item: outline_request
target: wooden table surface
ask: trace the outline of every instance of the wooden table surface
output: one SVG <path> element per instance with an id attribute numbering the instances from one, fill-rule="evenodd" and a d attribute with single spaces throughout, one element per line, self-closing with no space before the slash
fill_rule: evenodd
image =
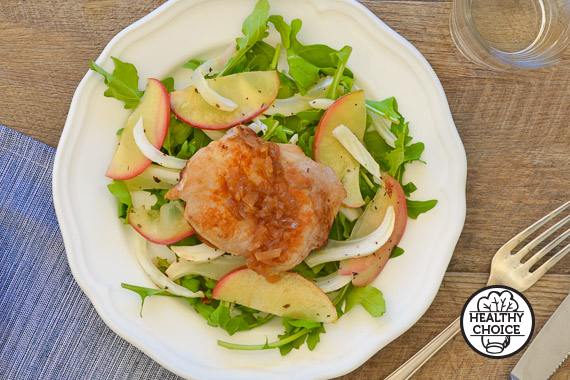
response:
<path id="1" fill-rule="evenodd" d="M 459 315 L 466 300 L 472 293 L 486 284 L 492 256 L 501 245 L 532 222 L 570 198 L 570 52 L 566 53 L 563 61 L 552 68 L 516 73 L 500 73 L 478 68 L 463 58 L 453 45 L 449 31 L 450 1 L 377 0 L 361 2 L 389 26 L 413 44 L 429 61 L 443 85 L 455 123 L 466 150 L 468 165 L 467 192 L 467 215 L 464 228 L 440 289 L 432 305 L 418 323 L 358 369 L 342 378 L 347 380 L 382 379 L 425 345 Z M 163 0 L 128 1 L 124 0 L 62 0 L 56 3 L 49 0 L 1 0 L 0 5 L 0 123 L 56 148 L 75 88 L 87 70 L 90 60 L 95 60 L 113 35 L 162 4 Z M 522 353 L 506 359 L 487 359 L 473 352 L 459 334 L 415 375 L 413 379 L 505 379 Z M 525 294 L 534 307 L 537 333 L 570 290 L 570 254 Z M 551 379 L 570 379 L 570 361 L 566 361 Z"/>

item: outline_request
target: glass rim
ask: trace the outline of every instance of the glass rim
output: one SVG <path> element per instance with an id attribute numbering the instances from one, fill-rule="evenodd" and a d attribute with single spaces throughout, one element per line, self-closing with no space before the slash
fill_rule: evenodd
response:
<path id="1" fill-rule="evenodd" d="M 489 45 L 476 27 L 470 13 L 464 10 L 470 6 L 472 0 L 453 0 L 450 21 L 450 29 L 453 42 L 463 56 L 469 60 L 491 69 L 499 70 L 524 69 L 537 69 L 550 66 L 560 61 L 565 50 L 570 44 L 570 22 L 564 29 L 560 38 L 547 48 L 537 53 L 536 48 L 539 44 L 546 24 L 543 0 L 539 0 L 541 7 L 543 21 L 540 32 L 532 43 L 520 50 L 513 52 L 504 51 Z"/>

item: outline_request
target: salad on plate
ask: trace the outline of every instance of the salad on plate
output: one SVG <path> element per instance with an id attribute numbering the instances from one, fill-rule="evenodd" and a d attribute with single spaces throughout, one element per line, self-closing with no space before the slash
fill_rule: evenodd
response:
<path id="1" fill-rule="evenodd" d="M 255 328 L 279 316 L 284 329 L 276 340 L 246 344 L 218 341 L 218 345 L 231 349 L 250 350 L 279 349 L 282 356 L 304 344 L 314 350 L 327 323 L 333 323 L 359 303 L 374 317 L 382 316 L 386 308 L 382 292 L 371 284 L 389 261 L 405 252 L 398 244 L 405 231 L 406 221 L 436 206 L 437 200 L 413 201 L 407 198 L 417 189 L 412 182 L 402 183 L 406 164 L 421 160 L 424 144 L 413 141 L 405 118 L 400 114 L 396 98 L 370 99 L 358 85 L 360 81 L 349 68 L 350 45 L 336 49 L 322 44 L 304 45 L 300 40 L 302 21 L 296 18 L 289 23 L 280 15 L 270 15 L 268 0 L 259 0 L 251 14 L 244 20 L 241 35 L 217 57 L 192 57 L 185 65 L 189 86 L 178 89 L 172 77 L 162 79 L 148 78 L 143 92 L 138 87 L 139 76 L 134 65 L 113 57 L 115 68 L 111 74 L 92 61 L 91 68 L 102 75 L 108 87 L 104 96 L 117 98 L 132 112 L 118 133 L 118 146 L 105 174 L 112 180 L 107 188 L 118 200 L 118 218 L 138 232 L 134 250 L 140 265 L 158 288 L 126 284 L 121 287 L 141 295 L 141 315 L 147 296 L 180 297 L 205 318 L 208 325 L 224 329 L 230 335 Z M 268 43 L 270 34 L 278 35 L 278 43 Z"/>

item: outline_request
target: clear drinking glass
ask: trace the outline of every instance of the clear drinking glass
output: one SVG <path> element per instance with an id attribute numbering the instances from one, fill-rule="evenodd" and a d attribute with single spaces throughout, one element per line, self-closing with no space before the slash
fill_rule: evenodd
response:
<path id="1" fill-rule="evenodd" d="M 557 63 L 570 43 L 570 0 L 453 0 L 451 19 L 451 36 L 456 46 L 465 57 L 475 63 L 495 70 L 532 69 L 544 67 Z"/>

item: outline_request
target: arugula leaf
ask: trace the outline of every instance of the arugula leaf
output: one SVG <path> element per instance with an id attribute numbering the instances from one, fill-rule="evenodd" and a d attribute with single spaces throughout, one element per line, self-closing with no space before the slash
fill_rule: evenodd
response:
<path id="1" fill-rule="evenodd" d="M 390 130 L 396 137 L 394 144 L 394 148 L 390 147 L 376 131 L 365 131 L 364 142 L 372 156 L 379 164 L 382 171 L 386 172 L 397 180 L 401 185 L 405 169 L 405 164 L 415 161 L 423 162 L 420 159 L 425 147 L 421 142 L 410 144 L 412 139 L 409 135 L 409 125 L 398 111 L 398 105 L 396 99 L 392 97 L 379 102 L 376 102 L 367 100 L 367 109 L 384 117 L 392 121 Z M 412 184 L 405 189 L 407 195 L 416 188 Z"/>
<path id="2" fill-rule="evenodd" d="M 350 282 L 340 289 L 337 295 L 333 301 L 333 304 L 336 308 L 338 316 L 338 318 L 345 314 L 345 311 L 343 310 L 343 306 L 346 302 L 348 295 L 351 291 L 351 289 L 355 286 L 353 286 L 352 282 Z"/>
<path id="3" fill-rule="evenodd" d="M 228 332 L 231 337 L 235 332 L 249 330 L 249 325 L 245 319 L 240 315 L 232 317 L 230 311 L 230 302 L 220 302 L 218 306 L 210 315 L 208 319 L 208 324 L 214 327 L 220 327 Z"/>
<path id="4" fill-rule="evenodd" d="M 299 19 L 294 19 L 289 26 L 281 16 L 271 15 L 268 20 L 280 34 L 282 46 L 286 49 L 289 68 L 289 75 L 295 80 L 297 88 L 302 95 L 306 94 L 307 89 L 314 85 L 320 79 L 321 73 L 327 73 L 324 75 L 330 75 L 338 70 L 337 86 L 341 82 L 344 75 L 352 78 L 353 74 L 342 65 L 346 66 L 346 61 L 350 53 L 351 48 L 346 46 L 338 52 L 329 46 L 320 44 L 304 45 L 298 41 L 297 36 L 302 26 L 302 21 Z M 345 80 L 345 84 L 351 81 Z"/>
<path id="5" fill-rule="evenodd" d="M 308 349 L 312 351 L 320 341 L 320 334 L 322 333 L 326 333 L 324 326 L 321 322 L 320 326 L 314 328 L 308 333 L 306 342 L 307 342 Z"/>
<path id="6" fill-rule="evenodd" d="M 116 67 L 111 75 L 93 61 L 90 62 L 90 68 L 95 71 L 104 76 L 104 82 L 109 88 L 104 92 L 104 96 L 108 97 L 112 97 L 125 102 L 124 108 L 129 109 L 133 109 L 137 107 L 144 92 L 138 89 L 138 84 L 139 78 L 135 66 L 130 63 L 125 63 L 114 57 L 111 57 Z"/>
<path id="7" fill-rule="evenodd" d="M 256 5 L 253 11 L 244 21 L 242 27 L 242 32 L 245 36 L 236 39 L 238 52 L 226 65 L 222 71 L 217 76 L 222 76 L 232 73 L 235 65 L 245 56 L 246 52 L 250 49 L 259 41 L 266 37 L 268 33 L 266 31 L 270 5 L 267 0 L 259 0 Z"/>
<path id="8" fill-rule="evenodd" d="M 334 53 L 333 58 L 337 67 L 330 87 L 327 96 L 329 98 L 335 100 L 339 97 L 339 93 L 338 88 L 345 69 L 348 60 L 351 54 L 352 50 L 351 46 L 344 46 L 342 49 Z"/>
<path id="9" fill-rule="evenodd" d="M 277 49 L 267 43 L 263 41 L 258 41 L 253 45 L 251 49 L 247 54 L 254 59 L 259 57 L 263 57 L 265 62 L 267 62 L 266 65 L 260 66 L 259 70 L 268 70 L 271 63 L 275 55 Z M 253 69 L 249 71 L 254 71 Z"/>
<path id="10" fill-rule="evenodd" d="M 250 330 L 271 320 L 274 316 L 270 314 L 262 317 L 257 310 L 241 306 L 235 306 L 228 302 L 215 300 L 211 299 L 212 291 L 215 286 L 217 281 L 197 275 L 190 275 L 182 277 L 179 281 L 180 285 L 194 292 L 201 290 L 206 294 L 205 302 L 200 298 L 191 298 L 174 295 L 168 292 L 164 289 L 155 289 L 126 284 L 120 285 L 124 288 L 135 292 L 141 296 L 141 317 L 142 315 L 142 308 L 146 297 L 155 295 L 175 297 L 184 299 L 201 315 L 205 318 L 208 325 L 215 327 L 220 327 L 225 330 L 231 335 L 238 331 Z M 166 260 L 157 258 L 161 270 L 168 266 Z"/>
<path id="11" fill-rule="evenodd" d="M 303 261 L 289 271 L 291 271 L 299 274 L 308 279 L 312 281 L 316 278 L 316 276 L 311 268 Z"/>
<path id="12" fill-rule="evenodd" d="M 406 197 L 410 196 L 410 194 L 414 192 L 418 188 L 411 182 L 408 183 L 402 186 L 402 188 Z"/>
<path id="13" fill-rule="evenodd" d="M 184 159 L 188 159 L 199 149 L 209 144 L 211 141 L 204 132 L 200 129 L 192 127 L 182 122 L 171 112 L 169 126 L 165 140 L 162 147 L 162 150 L 169 155 Z"/>
<path id="14" fill-rule="evenodd" d="M 351 310 L 356 304 L 361 304 L 373 317 L 381 317 L 385 312 L 385 301 L 382 292 L 373 286 L 367 285 L 369 286 L 359 287 L 355 286 L 350 291 L 346 299 L 345 313 Z"/>
<path id="15" fill-rule="evenodd" d="M 366 106 L 368 110 L 385 118 L 395 123 L 399 123 L 402 116 L 398 111 L 397 101 L 394 97 L 390 97 L 381 101 L 376 101 L 366 100 Z"/>
<path id="16" fill-rule="evenodd" d="M 310 129 L 306 129 L 301 133 L 299 134 L 299 138 L 297 142 L 297 144 L 303 151 L 305 155 L 312 159 L 314 158 L 313 155 L 313 151 L 314 133 L 315 132 Z M 315 128 L 317 127 L 313 128 L 311 129 L 317 129 Z"/>
<path id="17" fill-rule="evenodd" d="M 380 167 L 383 172 L 387 172 L 389 168 L 389 164 L 387 156 L 388 154 L 393 148 L 389 146 L 383 138 L 374 130 L 366 130 L 363 138 L 364 144 L 372 156 L 378 163 Z"/>
<path id="18" fill-rule="evenodd" d="M 404 253 L 404 249 L 400 248 L 401 247 L 396 246 L 392 252 L 390 256 L 390 259 L 395 258 L 403 254 Z"/>
<path id="19" fill-rule="evenodd" d="M 164 79 L 161 82 L 169 93 L 174 91 L 175 90 L 174 85 L 174 78 L 172 77 L 168 77 Z"/>
<path id="20" fill-rule="evenodd" d="M 186 68 L 193 70 L 194 70 L 205 62 L 207 62 L 204 60 L 192 59 L 186 63 L 181 67 Z"/>
<path id="21" fill-rule="evenodd" d="M 291 29 L 289 38 L 282 42 L 283 46 L 289 44 L 289 48 L 287 48 L 287 59 L 289 66 L 289 75 L 295 79 L 299 91 L 304 95 L 310 87 L 317 83 L 320 78 L 320 68 L 307 59 L 303 54 L 305 46 L 304 46 L 298 42 L 296 37 L 300 30 L 302 25 L 302 20 L 296 19 L 291 22 Z M 324 50 L 330 49 L 329 54 L 332 52 L 332 49 L 320 44 Z M 312 49 L 316 51 L 316 47 Z"/>
<path id="22" fill-rule="evenodd" d="M 291 271 L 298 273 L 311 281 L 318 277 L 323 277 L 331 274 L 338 271 L 339 267 L 338 262 L 333 262 L 323 263 L 311 268 L 304 261 L 299 264 L 290 270 Z"/>
<path id="23" fill-rule="evenodd" d="M 194 235 L 190 236 L 168 246 L 174 245 L 175 246 L 191 246 L 195 245 L 202 244 L 202 243 L 196 235 L 195 233 Z"/>
<path id="24" fill-rule="evenodd" d="M 242 27 L 242 31 L 245 37 L 236 39 L 238 49 L 242 50 L 253 46 L 253 41 L 257 42 L 261 40 L 266 36 L 267 22 L 270 7 L 267 0 L 259 0 L 256 5 L 253 12 L 244 20 Z"/>
<path id="25" fill-rule="evenodd" d="M 192 145 L 187 142 L 189 141 L 184 141 L 175 157 L 183 159 L 188 159 L 196 152 L 196 148 Z"/>
<path id="26" fill-rule="evenodd" d="M 297 86 L 294 80 L 292 79 L 283 72 L 278 72 L 279 77 L 280 81 L 280 87 L 277 95 L 277 99 L 282 99 L 287 98 L 292 96 L 298 92 Z"/>
<path id="27" fill-rule="evenodd" d="M 170 200 L 166 198 L 165 197 L 165 196 L 168 191 L 168 189 L 150 189 L 147 191 L 151 193 L 151 194 L 156 196 L 157 200 L 155 204 L 151 206 L 151 210 L 160 210 L 161 207 L 165 204 L 170 202 Z"/>
<path id="28" fill-rule="evenodd" d="M 408 215 L 410 218 L 415 219 L 422 213 L 424 213 L 432 209 L 437 204 L 437 200 L 420 201 L 412 200 L 406 200 Z"/>
<path id="29" fill-rule="evenodd" d="M 285 355 L 295 348 L 299 348 L 306 340 L 308 348 L 312 350 L 320 340 L 319 334 L 325 333 L 324 324 L 320 322 L 298 320 L 282 317 L 282 323 L 285 329 L 284 334 L 278 336 L 278 340 L 271 343 L 267 341 L 263 344 L 237 344 L 218 340 L 217 344 L 228 349 L 247 350 L 262 350 L 279 348 L 281 355 Z M 340 289 L 339 293 L 333 301 L 333 305 L 337 308 L 339 318 L 343 313 L 341 308 L 347 298 L 349 291 L 354 286 L 350 283 Z"/>
<path id="30" fill-rule="evenodd" d="M 312 339 L 312 350 L 318 341 L 318 335 L 322 327 L 323 323 L 310 321 L 292 319 L 283 317 L 282 319 L 282 323 L 285 328 L 285 334 L 277 336 L 282 340 L 284 340 L 301 332 L 305 333 L 288 342 L 278 347 L 282 356 L 288 354 L 291 350 L 300 348 L 305 342 L 308 336 L 315 330 L 320 329 L 316 334 L 316 342 L 314 336 Z"/>
<path id="31" fill-rule="evenodd" d="M 180 281 L 180 285 L 184 287 L 193 292 L 197 292 L 202 289 L 201 288 L 202 282 L 199 276 L 187 275 L 189 276 L 184 276 Z"/>
<path id="32" fill-rule="evenodd" d="M 282 44 L 285 49 L 289 49 L 290 45 L 290 40 L 291 26 L 285 22 L 281 15 L 272 15 L 268 18 L 268 22 L 273 24 L 275 28 L 279 33 L 281 37 Z"/>
<path id="33" fill-rule="evenodd" d="M 169 263 L 167 259 L 156 257 L 157 265 L 156 265 L 159 270 L 163 273 L 167 270 L 170 264 Z"/>
<path id="34" fill-rule="evenodd" d="M 132 200 L 128 189 L 124 181 L 118 180 L 113 180 L 113 182 L 107 186 L 111 194 L 117 197 L 119 201 L 118 214 L 119 218 L 125 218 L 125 222 L 128 214 L 128 210 L 132 205 Z"/>
<path id="35" fill-rule="evenodd" d="M 277 45 L 275 49 L 273 57 L 270 64 L 269 70 L 277 70 L 277 67 L 280 54 L 281 50 L 281 45 Z"/>
<path id="36" fill-rule="evenodd" d="M 176 116 L 171 112 L 170 115 L 169 125 L 165 139 L 162 147 L 168 155 L 175 156 L 179 150 L 181 145 L 192 135 L 194 128 L 178 120 Z"/>
<path id="37" fill-rule="evenodd" d="M 361 166 L 360 170 L 359 185 L 363 199 L 365 200 L 365 204 L 363 207 L 365 209 L 369 202 L 373 199 L 380 188 L 380 185 L 373 181 L 373 176 L 365 169 Z"/>
<path id="38" fill-rule="evenodd" d="M 204 133 L 202 129 L 194 128 L 193 129 L 193 134 L 192 138 L 189 142 L 196 150 L 196 151 L 203 147 L 207 146 L 212 140 Z"/>
<path id="39" fill-rule="evenodd" d="M 342 241 L 348 239 L 354 226 L 357 220 L 350 222 L 344 215 L 339 213 L 333 221 L 333 223 L 329 232 L 329 239 L 338 240 Z"/>
<path id="40" fill-rule="evenodd" d="M 283 126 L 272 116 L 261 120 L 268 128 L 266 132 L 262 137 L 264 141 L 272 141 L 282 143 L 287 143 L 288 141 L 286 133 L 283 129 Z"/>
<path id="41" fill-rule="evenodd" d="M 155 289 L 137 286 L 124 283 L 121 283 L 121 287 L 132 291 L 136 293 L 141 297 L 141 302 L 140 315 L 142 318 L 142 312 L 144 304 L 146 297 L 155 295 L 159 295 L 175 297 L 180 297 L 176 295 L 169 293 L 164 289 Z"/>

